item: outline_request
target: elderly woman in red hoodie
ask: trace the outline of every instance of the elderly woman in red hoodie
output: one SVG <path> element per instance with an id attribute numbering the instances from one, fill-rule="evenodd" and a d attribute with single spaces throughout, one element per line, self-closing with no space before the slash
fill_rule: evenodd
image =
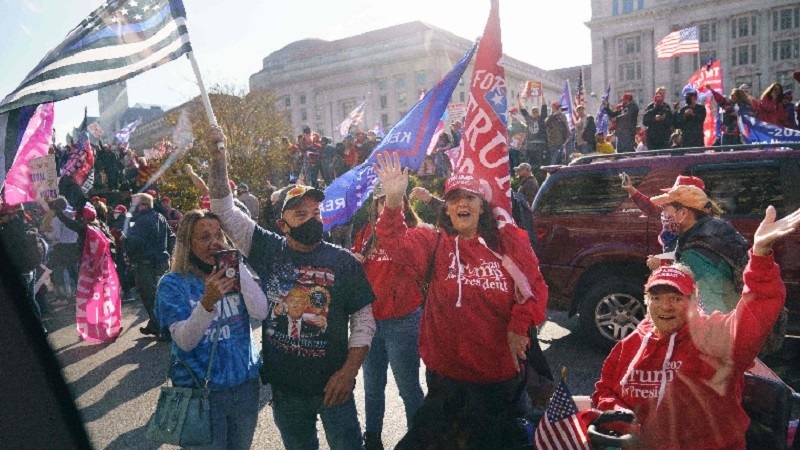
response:
<path id="1" fill-rule="evenodd" d="M 381 184 L 377 184 L 372 193 L 373 199 L 368 222 L 355 236 L 352 250 L 355 257 L 361 261 L 376 298 L 372 308 L 376 323 L 376 331 L 363 366 L 363 373 L 365 397 L 365 429 L 364 438 L 365 450 L 382 449 L 381 435 L 385 410 L 385 391 L 387 380 L 387 369 L 391 364 L 392 373 L 405 407 L 407 426 L 411 425 L 413 416 L 422 403 L 424 395 L 419 380 L 419 333 L 423 296 L 413 267 L 397 265 L 387 253 L 382 240 L 378 239 L 375 227 L 378 218 L 384 209 L 386 197 Z M 412 230 L 423 223 L 410 206 L 408 199 L 403 197 L 403 210 L 406 226 Z"/>
<path id="2" fill-rule="evenodd" d="M 741 405 L 745 370 L 749 369 L 772 328 L 785 301 L 786 291 L 771 249 L 778 240 L 800 228 L 800 209 L 776 221 L 776 210 L 770 206 L 762 223 L 755 232 L 749 262 L 744 274 L 744 287 L 741 299 L 734 310 L 727 314 L 717 312 L 707 315 L 699 308 L 697 286 L 688 268 L 680 264 L 658 268 L 650 276 L 645 286 L 645 299 L 648 306 L 648 315 L 632 334 L 616 345 L 606 359 L 592 399 L 593 405 L 601 410 L 632 409 L 640 425 L 643 447 L 650 449 L 745 449 L 745 433 L 750 421 Z"/>
<path id="3" fill-rule="evenodd" d="M 377 223 L 377 234 L 389 256 L 398 264 L 413 269 L 418 280 L 425 280 L 427 272 L 431 272 L 420 330 L 420 355 L 426 366 L 428 392 L 406 435 L 398 445 L 397 449 L 453 448 L 457 443 L 465 448 L 509 448 L 518 444 L 514 420 L 525 410 L 524 373 L 520 371 L 520 359 L 525 359 L 529 328 L 544 321 L 548 292 L 526 233 L 512 224 L 499 226 L 482 185 L 470 175 L 456 174 L 447 180 L 444 195 L 445 207 L 440 211 L 438 228 L 407 228 L 403 218 L 403 197 L 408 186 L 408 169 L 401 169 L 398 155 L 380 154 L 376 168 L 386 195 L 385 207 Z"/>

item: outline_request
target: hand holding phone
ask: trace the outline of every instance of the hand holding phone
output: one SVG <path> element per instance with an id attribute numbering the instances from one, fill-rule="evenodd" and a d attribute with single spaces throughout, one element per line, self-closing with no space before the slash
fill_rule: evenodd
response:
<path id="1" fill-rule="evenodd" d="M 240 276 L 240 267 L 239 263 L 241 259 L 240 252 L 234 248 L 229 250 L 222 250 L 215 253 L 216 266 L 217 270 L 223 272 L 225 277 L 235 279 L 234 286 L 232 293 L 237 293 L 241 291 Z"/>

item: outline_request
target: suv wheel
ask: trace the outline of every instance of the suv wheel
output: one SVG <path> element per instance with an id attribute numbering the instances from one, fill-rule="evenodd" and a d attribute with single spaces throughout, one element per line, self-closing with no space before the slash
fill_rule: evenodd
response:
<path id="1" fill-rule="evenodd" d="M 646 309 L 641 300 L 643 293 L 642 283 L 638 280 L 627 278 L 602 280 L 591 287 L 582 300 L 579 309 L 581 326 L 590 341 L 602 349 L 609 350 L 619 341 L 635 330 L 645 315 Z"/>

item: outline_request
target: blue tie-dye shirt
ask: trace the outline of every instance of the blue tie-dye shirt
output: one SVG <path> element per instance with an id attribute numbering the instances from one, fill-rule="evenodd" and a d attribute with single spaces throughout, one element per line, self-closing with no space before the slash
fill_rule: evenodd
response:
<path id="1" fill-rule="evenodd" d="M 171 346 L 172 365 L 171 374 L 174 386 L 195 387 L 194 382 L 186 366 L 178 362 L 178 358 L 187 364 L 201 387 L 204 381 L 213 344 L 214 334 L 219 326 L 219 339 L 213 364 L 210 382 L 211 389 L 216 390 L 237 386 L 250 379 L 257 377 L 260 363 L 260 355 L 252 339 L 250 328 L 250 317 L 241 294 L 232 294 L 226 296 L 219 304 L 220 313 L 207 328 L 204 336 L 195 348 L 187 352 L 182 350 L 173 342 Z M 187 320 L 203 295 L 205 286 L 204 280 L 192 274 L 167 273 L 159 283 L 156 302 L 156 311 L 159 322 L 165 328 L 176 322 Z"/>

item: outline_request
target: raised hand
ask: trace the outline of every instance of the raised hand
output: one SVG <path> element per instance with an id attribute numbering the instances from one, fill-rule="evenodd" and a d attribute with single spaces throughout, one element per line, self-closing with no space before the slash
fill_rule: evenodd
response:
<path id="1" fill-rule="evenodd" d="M 400 158 L 396 151 L 391 153 L 380 153 L 376 155 L 378 163 L 373 165 L 373 169 L 380 179 L 386 194 L 386 207 L 393 209 L 403 206 L 403 196 L 405 195 L 408 185 L 408 168 L 403 169 L 400 164 Z"/>
<path id="2" fill-rule="evenodd" d="M 761 256 L 768 255 L 774 243 L 788 235 L 797 231 L 800 227 L 800 209 L 796 210 L 780 220 L 776 220 L 777 213 L 774 207 L 770 205 L 766 211 L 765 217 L 755 232 L 753 240 L 753 254 Z"/>

